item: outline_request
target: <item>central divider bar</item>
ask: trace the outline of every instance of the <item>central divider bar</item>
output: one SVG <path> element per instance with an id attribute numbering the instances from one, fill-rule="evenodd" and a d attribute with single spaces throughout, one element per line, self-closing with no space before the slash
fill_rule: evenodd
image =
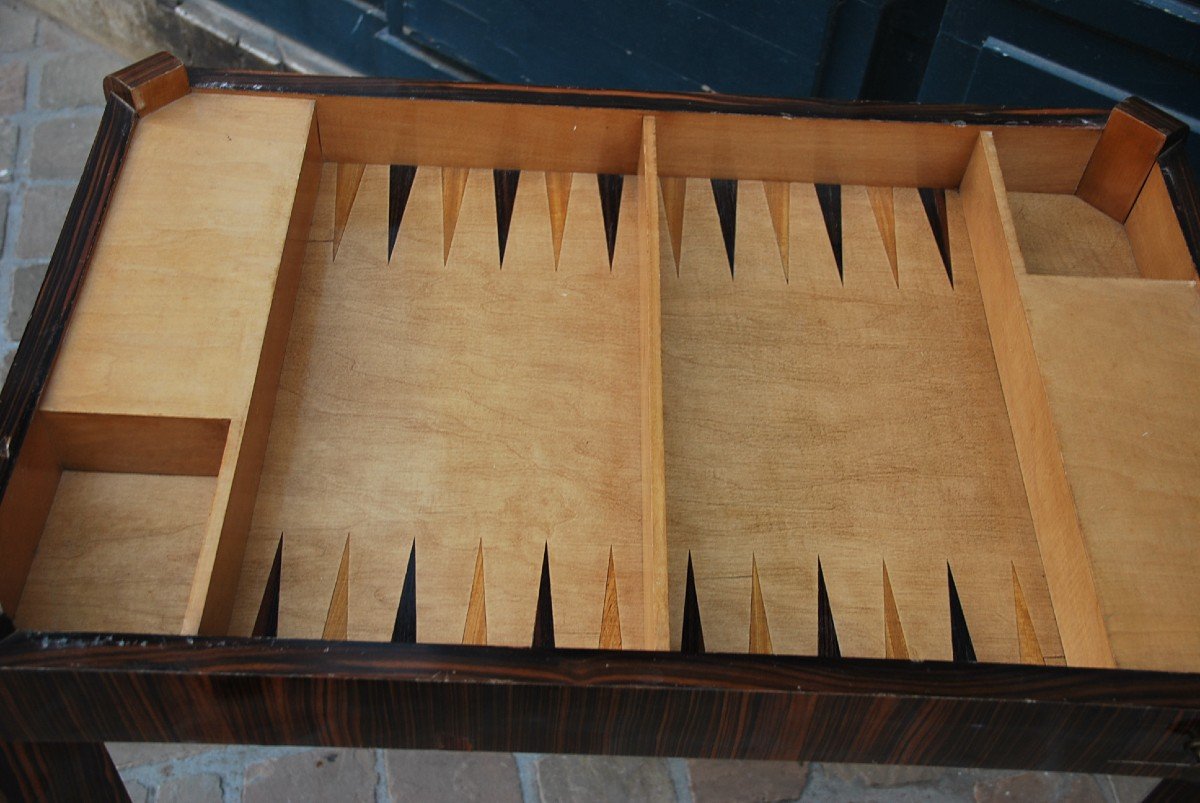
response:
<path id="1" fill-rule="evenodd" d="M 638 163 L 639 217 L 640 380 L 642 412 L 641 417 L 643 512 L 643 577 L 645 649 L 668 650 L 670 645 L 666 521 L 665 458 L 664 454 L 662 340 L 660 279 L 660 241 L 656 125 L 654 117 L 648 116 L 642 120 L 642 137 Z"/>

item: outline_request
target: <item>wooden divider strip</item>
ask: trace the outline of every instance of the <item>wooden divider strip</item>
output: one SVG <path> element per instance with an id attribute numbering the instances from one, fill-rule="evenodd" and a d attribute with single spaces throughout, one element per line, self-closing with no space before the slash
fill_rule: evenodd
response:
<path id="1" fill-rule="evenodd" d="M 321 173 L 322 155 L 315 116 L 298 176 L 296 189 L 250 397 L 244 422 L 232 422 L 214 499 L 213 512 L 193 582 L 181 633 L 222 635 L 227 631 L 255 502 L 273 414 L 280 372 L 291 326 L 291 319 Z"/>
<path id="2" fill-rule="evenodd" d="M 980 134 L 960 189 L 989 330 L 1028 500 L 1067 663 L 1073 666 L 1114 667 L 1114 658 L 1100 609 L 1090 558 L 1086 549 L 1073 493 L 1068 482 L 1060 447 L 1021 296 L 1018 275 L 1025 272 L 992 135 L 986 132 Z"/>
<path id="3" fill-rule="evenodd" d="M 643 516 L 643 576 L 645 649 L 669 650 L 669 626 L 664 454 L 661 299 L 660 288 L 660 245 L 656 126 L 654 117 L 643 117 L 641 150 L 638 163 L 639 191 L 639 247 L 641 346 L 641 400 Z"/>
<path id="4" fill-rule="evenodd" d="M 41 411 L 39 415 L 47 431 L 60 467 L 67 470 L 198 476 L 214 476 L 218 474 L 227 439 L 229 420 L 211 418 Z"/>

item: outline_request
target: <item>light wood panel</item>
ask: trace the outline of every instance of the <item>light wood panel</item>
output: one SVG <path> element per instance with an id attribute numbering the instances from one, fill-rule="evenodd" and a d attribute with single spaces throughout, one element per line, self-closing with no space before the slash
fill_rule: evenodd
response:
<path id="1" fill-rule="evenodd" d="M 380 98 L 323 96 L 316 99 L 325 158 L 337 162 L 416 164 L 618 174 L 637 172 L 643 111 L 635 109 L 608 109 Z M 958 186 L 980 128 L 972 125 L 778 117 L 700 112 L 656 112 L 661 175 L 951 188 Z M 1001 159 L 1015 190 L 1073 193 L 1101 132 L 1097 128 L 1018 126 L 996 127 L 995 136 Z"/>
<path id="2" fill-rule="evenodd" d="M 188 591 L 181 632 L 224 632 L 231 589 L 241 561 L 241 543 L 253 498 L 275 383 L 271 365 L 278 366 L 290 308 L 288 256 L 307 240 L 319 153 L 310 100 L 259 97 L 188 95 L 141 120 L 127 158 L 126 175 L 137 177 L 119 184 L 53 373 L 43 395 L 42 410 L 55 413 L 227 420 L 229 425 L 209 518 Z"/>
<path id="3" fill-rule="evenodd" d="M 660 272 L 661 251 L 658 189 L 656 125 L 653 118 L 647 117 L 643 125 L 642 153 L 638 171 L 638 199 L 640 355 L 639 391 L 641 395 L 641 470 L 643 545 L 642 560 L 644 612 L 644 648 L 662 650 L 669 648 L 669 600 L 663 429 L 662 331 Z"/>
<path id="4" fill-rule="evenodd" d="M 183 621 L 189 587 L 204 535 L 216 483 L 213 477 L 169 476 L 66 471 L 62 475 L 16 615 L 17 626 L 37 630 L 65 630 L 167 633 L 179 633 Z"/>
<path id="5" fill-rule="evenodd" d="M 840 282 L 812 185 L 789 186 L 789 272 L 785 275 L 764 185 L 753 181 L 738 182 L 736 264 L 731 278 L 709 181 L 689 178 L 684 189 L 681 259 L 677 277 L 665 222 L 662 234 L 663 342 L 668 531 L 671 577 L 672 641 L 679 647 L 687 558 L 692 555 L 706 650 L 746 652 L 749 633 L 763 633 L 751 620 L 755 568 L 774 653 L 817 654 L 817 562 L 822 564 L 842 655 L 883 657 L 900 639 L 887 625 L 883 563 L 908 657 L 926 660 L 952 657 L 946 563 L 950 559 L 977 653 L 982 660 L 1017 660 L 1020 650 L 1011 579 L 1012 564 L 1019 566 L 1038 633 L 1054 655 L 1059 643 L 991 348 L 958 197 L 949 193 L 950 244 L 957 283 L 952 290 L 916 193 L 895 196 L 896 274 L 865 187 L 841 187 L 845 275 Z"/>
<path id="6" fill-rule="evenodd" d="M 1125 227 L 1139 273 L 1145 278 L 1190 281 L 1197 281 L 1197 271 L 1181 229 L 1178 217 L 1161 171 L 1156 165 L 1151 171 L 1126 222 Z"/>
<path id="7" fill-rule="evenodd" d="M 41 406 L 46 410 L 234 419 L 245 415 L 301 165 L 311 128 L 311 101 L 191 94 L 139 122 L 125 168 L 137 180 L 120 182 Z"/>
<path id="8" fill-rule="evenodd" d="M 1136 277 L 1140 275 L 1125 227 L 1078 197 L 1071 195 L 1008 192 L 1008 201 L 1026 272 L 1033 274 L 1102 277 Z"/>
<path id="9" fill-rule="evenodd" d="M 52 443 L 60 466 L 67 469 L 129 473 L 216 476 L 225 450 L 229 424 L 228 420 L 42 411 L 40 415 Z"/>
<path id="10" fill-rule="evenodd" d="M 1200 538 L 1200 406 L 1200 299 L 1192 282 L 1027 276 L 1021 281 L 1021 292 L 1092 568 L 1113 656 L 1118 666 L 1193 672 L 1200 664 Z"/>
<path id="11" fill-rule="evenodd" d="M 1113 657 L 1100 608 L 1090 555 L 1082 533 L 1075 501 L 1063 462 L 1062 453 L 1022 300 L 1018 278 L 1026 273 L 1000 166 L 991 137 L 985 134 L 980 137 L 962 186 L 962 196 L 991 340 L 1035 528 L 1066 660 L 1070 665 L 1113 666 Z"/>
<path id="12" fill-rule="evenodd" d="M 477 557 L 482 544 L 487 643 L 529 646 L 543 549 L 549 543 L 557 645 L 595 647 L 599 640 L 610 550 L 614 556 L 623 641 L 643 643 L 642 526 L 638 181 L 626 176 L 614 264 L 608 263 L 596 176 L 574 175 L 558 265 L 555 269 L 546 179 L 528 170 L 520 175 L 503 269 L 499 261 L 492 170 L 470 170 L 446 261 L 443 236 L 443 176 L 439 167 L 418 167 L 390 263 L 386 261 L 387 167 L 367 166 L 335 262 L 324 240 L 312 239 L 305 263 L 233 623 L 234 632 L 248 632 L 279 532 L 286 533 L 280 615 L 280 635 L 319 635 L 346 533 L 355 544 L 349 577 L 348 636 L 384 640 L 391 632 L 410 545 L 417 540 L 416 587 L 418 641 L 462 642 Z M 332 205 L 332 173 L 327 170 L 318 206 Z"/>

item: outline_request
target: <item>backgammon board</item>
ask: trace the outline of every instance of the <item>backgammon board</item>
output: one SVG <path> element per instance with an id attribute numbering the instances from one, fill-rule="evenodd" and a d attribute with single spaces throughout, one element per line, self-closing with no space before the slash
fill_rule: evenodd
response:
<path id="1" fill-rule="evenodd" d="M 0 598 L 7 636 L 0 644 L 0 701 L 6 789 L 33 796 L 89 773 L 115 777 L 101 740 L 168 740 L 784 758 L 1066 769 L 1200 779 L 1200 294 L 1200 217 L 1178 122 L 1134 98 L 1112 110 L 1005 110 L 563 90 L 190 70 L 163 53 L 106 79 L 110 105 L 1 400 Z"/>

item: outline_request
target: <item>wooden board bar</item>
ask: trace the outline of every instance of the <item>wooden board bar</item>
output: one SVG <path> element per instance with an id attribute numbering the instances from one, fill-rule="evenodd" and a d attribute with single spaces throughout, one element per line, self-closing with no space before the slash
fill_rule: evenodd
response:
<path id="1" fill-rule="evenodd" d="M 961 192 L 989 330 L 1027 494 L 1066 659 L 1069 665 L 1114 666 L 1114 661 L 1100 610 L 1089 558 L 1063 463 L 1055 429 L 1017 284 L 1017 274 L 1025 271 L 1009 208 L 1006 185 L 990 134 L 981 134 L 965 177 Z"/>
<path id="2" fill-rule="evenodd" d="M 1099 116 L 1087 110 L 996 113 L 965 107 L 907 107 L 738 98 L 710 101 L 694 96 L 549 91 L 535 88 L 421 84 L 383 80 L 353 85 L 333 80 L 192 70 L 192 90 L 206 92 L 266 91 L 315 100 L 326 158 L 336 162 L 414 164 L 633 175 L 638 167 L 642 114 L 653 110 L 657 128 L 659 175 L 694 176 L 844 184 L 953 188 L 959 184 L 979 130 L 994 131 L 1001 159 L 1013 189 L 1047 192 L 1073 192 L 1099 137 Z M 339 93 L 344 85 L 362 91 Z"/>
<path id="3" fill-rule="evenodd" d="M 656 123 L 654 118 L 649 116 L 643 119 L 642 150 L 638 168 L 639 190 L 639 301 L 641 325 L 640 353 L 642 408 L 643 578 L 645 649 L 667 649 L 670 643 L 669 622 L 665 476 L 663 444 L 663 414 L 662 337 L 660 275 L 660 227 L 659 218 Z"/>

